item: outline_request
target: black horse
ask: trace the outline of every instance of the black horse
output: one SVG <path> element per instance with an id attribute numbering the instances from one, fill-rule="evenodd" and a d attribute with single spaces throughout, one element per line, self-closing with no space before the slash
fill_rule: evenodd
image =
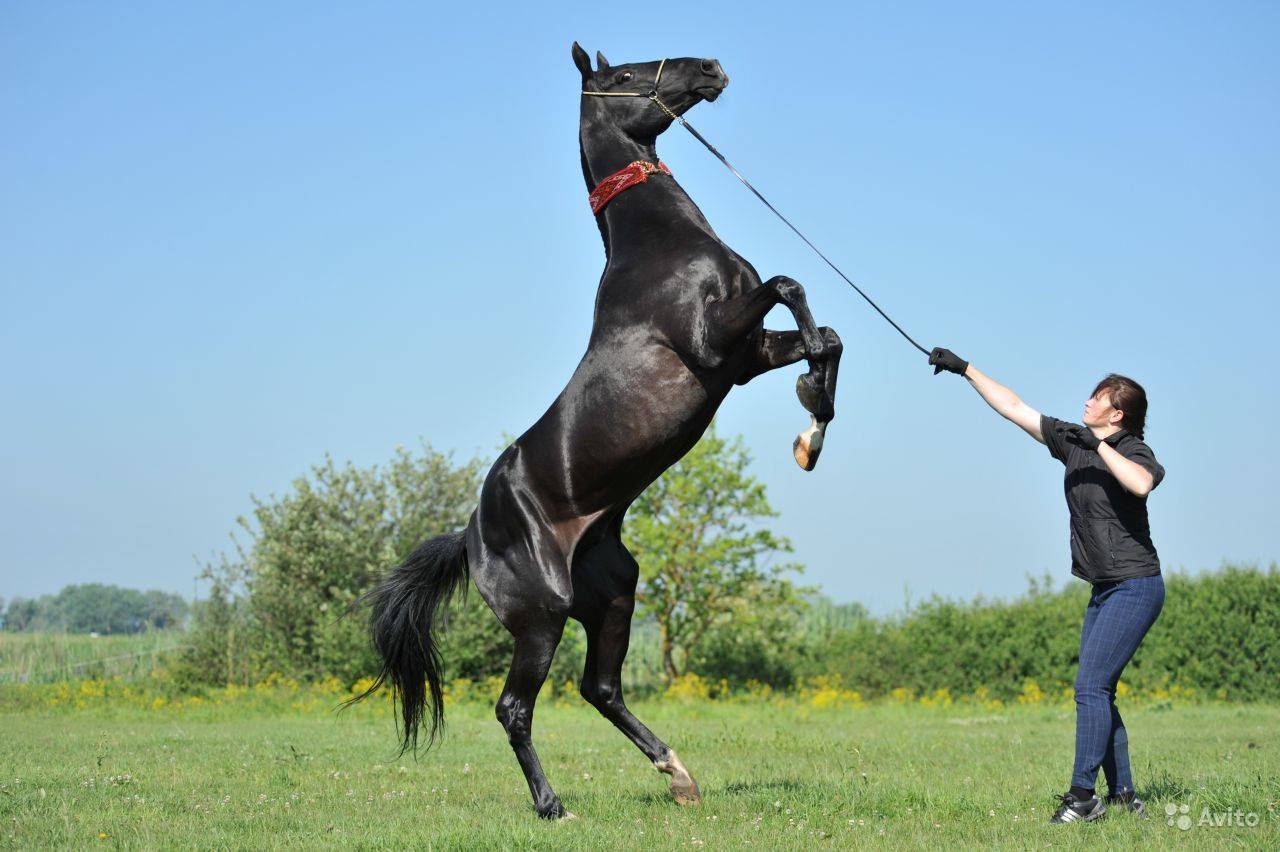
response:
<path id="1" fill-rule="evenodd" d="M 565 810 L 542 770 L 531 740 L 532 712 L 568 618 L 582 622 L 588 642 L 580 693 L 671 778 L 669 791 L 681 804 L 700 801 L 698 787 L 675 753 L 630 712 L 622 699 L 621 670 L 628 647 L 639 567 L 620 539 L 624 515 L 635 497 L 696 444 L 731 388 L 767 371 L 807 359 L 809 370 L 798 378 L 797 393 L 812 422 L 793 444 L 798 463 L 810 471 L 816 462 L 827 423 L 832 419 L 841 342 L 833 330 L 816 326 L 799 283 L 781 276 L 762 282 L 754 268 L 719 239 L 699 209 L 669 174 L 656 168 L 655 139 L 696 102 L 715 100 L 729 81 L 717 60 L 683 58 L 611 67 L 599 52 L 594 72 L 587 54 L 575 42 L 571 51 L 582 82 L 579 146 L 588 190 L 639 160 L 648 178 L 608 201 L 596 216 L 608 257 L 595 302 L 594 325 L 585 355 L 566 386 L 543 416 L 500 455 L 485 479 L 478 506 L 465 530 L 425 541 L 371 593 L 373 639 L 384 661 L 377 684 L 389 682 L 401 702 L 403 748 L 416 745 L 419 725 L 427 725 L 431 742 L 442 722 L 441 663 L 434 636 L 439 608 L 468 576 L 515 641 L 514 657 L 496 711 L 527 779 L 539 816 L 565 817 Z M 799 331 L 768 331 L 761 324 L 766 313 L 779 302 L 789 307 Z"/>

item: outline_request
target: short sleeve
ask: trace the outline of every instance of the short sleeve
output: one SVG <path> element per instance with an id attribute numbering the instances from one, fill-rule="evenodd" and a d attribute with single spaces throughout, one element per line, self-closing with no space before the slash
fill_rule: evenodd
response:
<path id="1" fill-rule="evenodd" d="M 1069 456 L 1069 444 L 1056 427 L 1063 422 L 1042 413 L 1040 423 L 1040 431 L 1049 452 L 1053 457 L 1065 465 Z"/>
<path id="2" fill-rule="evenodd" d="M 1140 465 L 1153 476 L 1153 489 L 1159 485 L 1165 476 L 1165 470 L 1155 457 L 1150 447 L 1140 440 L 1135 440 L 1131 442 L 1125 442 L 1118 450 L 1124 457 Z"/>

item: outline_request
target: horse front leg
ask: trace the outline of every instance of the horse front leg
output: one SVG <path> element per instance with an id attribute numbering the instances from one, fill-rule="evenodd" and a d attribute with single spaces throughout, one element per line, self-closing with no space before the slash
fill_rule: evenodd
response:
<path id="1" fill-rule="evenodd" d="M 833 329 L 816 326 L 801 284 L 785 276 L 777 276 L 764 283 L 761 288 L 721 303 L 715 303 L 708 308 L 709 342 L 724 346 L 755 330 L 769 309 L 780 303 L 787 306 L 797 323 L 798 332 L 765 332 L 752 361 L 736 383 L 743 384 L 761 373 L 805 359 L 809 362 L 809 371 L 798 377 L 796 391 L 801 404 L 811 416 L 811 425 L 793 441 L 793 454 L 798 464 L 806 471 L 814 470 L 821 451 L 827 425 L 834 417 L 834 401 L 842 343 Z"/>
<path id="2" fill-rule="evenodd" d="M 793 444 L 793 452 L 798 464 L 807 471 L 813 469 L 820 453 L 827 423 L 834 418 L 834 401 L 839 363 L 843 346 L 835 330 L 825 326 L 818 329 L 824 340 L 825 354 L 823 362 L 797 378 L 797 393 L 802 405 L 811 415 L 811 426 L 798 436 Z M 736 383 L 745 384 L 763 373 L 798 362 L 808 355 L 800 331 L 765 331 L 754 357 Z"/>

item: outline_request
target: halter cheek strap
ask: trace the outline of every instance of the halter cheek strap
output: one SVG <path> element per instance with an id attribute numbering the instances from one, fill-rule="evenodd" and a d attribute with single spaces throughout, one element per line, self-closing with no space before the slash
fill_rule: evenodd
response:
<path id="1" fill-rule="evenodd" d="M 600 92 L 583 90 L 582 94 L 587 96 L 620 97 L 641 97 L 648 98 L 656 104 L 673 120 L 680 121 L 683 120 L 662 102 L 658 94 L 658 90 L 666 59 L 660 61 L 658 70 L 651 90 L 647 92 Z"/>

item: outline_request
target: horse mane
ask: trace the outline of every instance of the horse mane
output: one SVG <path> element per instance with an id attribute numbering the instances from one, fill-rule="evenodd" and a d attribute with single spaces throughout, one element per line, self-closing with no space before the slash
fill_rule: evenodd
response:
<path id="1" fill-rule="evenodd" d="M 585 148 L 580 132 L 580 161 L 585 183 L 589 192 L 596 187 L 590 172 L 585 152 Z M 602 215 L 593 216 L 601 234 L 607 262 L 609 258 L 609 249 L 610 243 L 606 217 Z"/>

